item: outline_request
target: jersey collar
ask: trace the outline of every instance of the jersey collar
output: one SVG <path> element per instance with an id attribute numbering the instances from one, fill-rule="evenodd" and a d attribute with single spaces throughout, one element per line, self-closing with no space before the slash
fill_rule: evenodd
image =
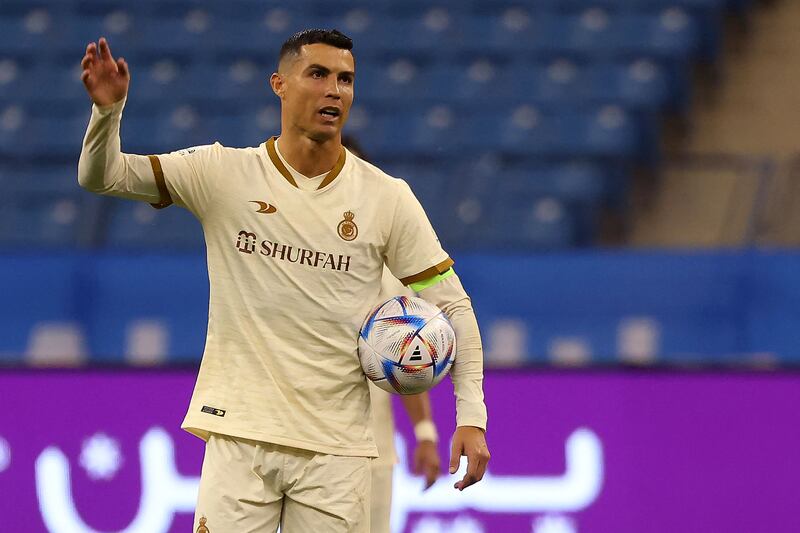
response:
<path id="1" fill-rule="evenodd" d="M 277 153 L 275 146 L 275 142 L 278 137 L 272 136 L 265 144 L 270 160 L 283 177 L 294 187 L 299 188 L 295 180 L 292 175 L 283 163 Z M 330 184 L 340 173 L 344 165 L 346 157 L 346 150 L 342 148 L 340 155 L 335 165 L 323 179 L 317 189 L 318 191 Z"/>

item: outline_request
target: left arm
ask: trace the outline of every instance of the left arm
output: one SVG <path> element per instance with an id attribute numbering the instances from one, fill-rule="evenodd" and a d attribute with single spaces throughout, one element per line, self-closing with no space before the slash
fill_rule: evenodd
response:
<path id="1" fill-rule="evenodd" d="M 483 478 L 490 455 L 485 441 L 486 409 L 483 400 L 483 357 L 479 330 L 470 300 L 452 269 L 453 261 L 443 249 L 421 205 L 405 182 L 397 180 L 396 199 L 389 236 L 386 244 L 385 261 L 394 276 L 425 299 L 443 311 L 452 323 L 457 338 L 457 353 L 451 372 L 456 397 L 457 427 L 453 437 L 449 471 L 454 474 L 458 469 L 461 454 L 468 457 L 467 475 L 454 486 L 461 491 Z"/>
<path id="2" fill-rule="evenodd" d="M 466 456 L 468 461 L 467 474 L 453 486 L 461 490 L 481 480 L 485 472 L 490 455 L 485 438 L 487 415 L 482 388 L 483 376 L 483 353 L 477 321 L 469 298 L 455 273 L 451 271 L 437 277 L 432 284 L 424 283 L 419 285 L 429 285 L 417 291 L 419 296 L 439 307 L 449 318 L 455 331 L 457 340 L 457 353 L 451 372 L 456 397 L 457 427 L 453 437 L 449 470 L 452 475 L 458 470 L 461 456 Z"/>

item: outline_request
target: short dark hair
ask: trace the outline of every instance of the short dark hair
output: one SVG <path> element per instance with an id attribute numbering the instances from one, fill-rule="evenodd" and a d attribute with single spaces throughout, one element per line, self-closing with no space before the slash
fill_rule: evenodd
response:
<path id="1" fill-rule="evenodd" d="M 353 45 L 352 39 L 336 29 L 308 29 L 297 32 L 286 40 L 281 47 L 278 59 L 278 65 L 288 54 L 299 54 L 301 47 L 305 45 L 320 43 L 326 44 L 344 50 L 352 51 Z"/>

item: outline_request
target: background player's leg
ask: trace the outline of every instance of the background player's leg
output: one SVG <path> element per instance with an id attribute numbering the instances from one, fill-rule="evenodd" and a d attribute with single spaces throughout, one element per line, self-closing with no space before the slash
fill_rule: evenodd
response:
<path id="1" fill-rule="evenodd" d="M 286 471 L 288 488 L 285 497 L 281 527 L 282 533 L 334 532 L 351 533 L 368 533 L 370 525 L 370 497 L 371 459 L 364 457 L 350 457 L 319 454 L 289 448 Z"/>
<path id="2" fill-rule="evenodd" d="M 371 469 L 370 524 L 370 533 L 390 533 L 390 517 L 392 493 L 393 465 L 389 464 L 379 464 L 373 464 Z"/>
<path id="3" fill-rule="evenodd" d="M 235 439 L 226 435 L 212 434 L 207 443 L 202 468 L 199 492 L 194 524 L 195 529 L 199 526 L 201 517 L 206 517 L 205 525 L 210 532 L 235 532 L 239 533 L 262 532 L 276 532 L 279 523 L 282 505 L 282 494 L 277 486 L 279 476 L 274 472 L 269 472 L 270 466 L 264 466 L 266 454 L 263 447 L 254 441 Z"/>

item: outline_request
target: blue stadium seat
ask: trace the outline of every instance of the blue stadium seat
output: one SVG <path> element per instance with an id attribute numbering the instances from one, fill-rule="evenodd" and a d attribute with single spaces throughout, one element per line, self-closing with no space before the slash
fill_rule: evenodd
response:
<path id="1" fill-rule="evenodd" d="M 522 101 L 524 95 L 532 103 L 541 105 L 555 103 L 582 106 L 589 98 L 587 93 L 592 89 L 586 78 L 586 68 L 581 64 L 567 58 L 555 58 L 545 65 L 517 63 L 512 64 L 508 70 L 508 80 L 506 84 L 518 89 L 517 101 Z"/>
<path id="2" fill-rule="evenodd" d="M 641 58 L 628 63 L 597 63 L 588 68 L 587 83 L 593 101 L 607 103 L 618 103 L 628 108 L 657 111 L 664 110 L 670 101 L 669 83 L 667 74 L 661 65 L 649 59 Z"/>
<path id="3" fill-rule="evenodd" d="M 146 203 L 123 200 L 109 201 L 110 211 L 106 228 L 105 245 L 111 248 L 181 250 L 203 250 L 203 236 L 201 228 L 194 216 L 185 209 L 174 206 L 158 211 Z"/>
<path id="4" fill-rule="evenodd" d="M 189 147 L 214 143 L 215 136 L 210 127 L 210 119 L 206 116 L 202 115 L 193 107 L 184 105 L 167 111 L 156 117 L 149 117 L 133 116 L 126 119 L 122 125 L 122 143 L 126 151 L 145 154 L 169 152 Z"/>
<path id="5" fill-rule="evenodd" d="M 59 57 L 63 57 L 64 61 L 71 61 L 78 65 L 88 43 L 97 42 L 100 37 L 106 37 L 115 57 L 124 57 L 132 68 L 136 68 L 137 64 L 136 50 L 140 37 L 139 29 L 144 22 L 143 18 L 137 16 L 128 5 L 120 4 L 112 7 L 106 14 L 84 14 L 72 13 L 66 16 L 61 20 L 64 27 L 66 46 L 61 50 L 52 51 Z"/>
<path id="6" fill-rule="evenodd" d="M 97 199 L 91 195 L 82 192 L 76 187 L 74 192 L 61 194 L 47 194 L 40 191 L 12 193 L 4 194 L 0 203 L 0 246 L 30 249 L 55 248 L 75 248 L 90 241 L 90 233 L 96 225 L 97 217 Z"/>
<path id="7" fill-rule="evenodd" d="M 516 248 L 520 249 L 543 248 L 565 248 L 575 244 L 576 230 L 572 212 L 562 202 L 550 197 L 529 198 L 512 195 L 497 195 L 491 203 L 484 204 L 491 223 L 481 224 L 474 228 L 475 234 L 475 243 L 485 248 Z"/>
<path id="8" fill-rule="evenodd" d="M 28 75 L 30 68 L 25 62 L 12 58 L 0 56 L 0 109 L 12 104 L 20 103 L 20 97 L 25 80 Z"/>
<path id="9" fill-rule="evenodd" d="M 239 147 L 258 146 L 269 138 L 280 133 L 280 110 L 275 104 L 259 107 L 254 107 L 252 112 L 246 113 L 229 114 L 210 118 L 208 122 L 208 129 L 213 139 L 226 146 Z"/>
<path id="10" fill-rule="evenodd" d="M 8 193 L 47 194 L 69 194 L 80 190 L 77 181 L 77 171 L 76 164 L 49 166 L 38 164 L 24 166 L 10 166 L 0 169 L 0 188 Z"/>
<path id="11" fill-rule="evenodd" d="M 39 64 L 25 72 L 19 92 L 15 99 L 39 115 L 70 115 L 79 110 L 88 109 L 91 103 L 80 79 L 81 70 L 77 60 L 74 63 L 66 66 L 50 64 Z"/>
<path id="12" fill-rule="evenodd" d="M 59 23 L 60 13 L 47 7 L 30 7 L 23 13 L 19 13 L 9 16 L 0 10 L 0 49 L 5 54 L 24 57 L 32 57 L 58 48 L 63 40 L 63 28 Z"/>
<path id="13" fill-rule="evenodd" d="M 689 13 L 679 8 L 669 8 L 656 15 L 628 15 L 620 17 L 618 35 L 620 39 L 617 45 L 620 52 L 630 51 L 646 53 L 659 57 L 688 59 L 691 53 L 699 47 L 699 39 L 696 24 Z"/>
<path id="14" fill-rule="evenodd" d="M 526 52 L 534 49 L 536 43 L 542 35 L 543 29 L 547 27 L 549 17 L 547 13 L 532 12 L 529 8 L 512 5 L 497 4 L 497 9 L 502 9 L 502 13 L 496 13 L 467 16 L 462 20 L 462 30 L 459 36 L 458 46 L 463 51 L 469 53 L 515 56 L 521 51 Z"/>
<path id="15" fill-rule="evenodd" d="M 181 17 L 152 17 L 135 26 L 138 37 L 136 44 L 136 51 L 147 56 L 162 56 L 165 50 L 174 55 L 195 56 L 205 53 L 213 46 L 217 45 L 211 38 L 213 34 L 212 29 L 219 21 L 213 21 L 208 13 L 202 10 L 194 10 Z"/>
<path id="16" fill-rule="evenodd" d="M 360 45 L 359 52 L 364 55 L 376 56 L 381 55 L 426 55 L 445 52 L 456 47 L 459 41 L 459 29 L 462 24 L 457 13 L 438 7 L 432 7 L 424 12 L 415 16 L 387 19 L 383 24 L 370 26 L 371 31 L 360 36 L 364 44 Z"/>
<path id="17" fill-rule="evenodd" d="M 548 196 L 553 197 L 567 204 L 598 204 L 602 202 L 608 192 L 607 187 L 607 177 L 601 165 L 578 161 L 568 163 L 543 166 L 534 162 L 524 160 L 503 167 L 501 178 L 495 178 L 496 185 L 508 191 L 509 195 L 516 195 L 532 197 L 539 197 Z"/>
<path id="18" fill-rule="evenodd" d="M 435 85 L 437 80 L 431 78 L 431 71 L 426 64 L 407 57 L 400 57 L 387 62 L 370 61 L 357 65 L 355 86 L 357 95 L 356 102 L 375 103 L 393 107 L 404 104 L 413 103 L 419 99 L 431 97 L 433 92 L 441 88 Z"/>
<path id="19" fill-rule="evenodd" d="M 510 110 L 486 111 L 475 116 L 469 141 L 471 147 L 477 149 L 481 147 L 488 149 L 495 149 L 514 154 L 544 155 L 553 154 L 558 151 L 560 138 L 564 137 L 559 119 L 554 115 L 543 111 L 538 107 L 530 105 L 523 105 Z"/>

